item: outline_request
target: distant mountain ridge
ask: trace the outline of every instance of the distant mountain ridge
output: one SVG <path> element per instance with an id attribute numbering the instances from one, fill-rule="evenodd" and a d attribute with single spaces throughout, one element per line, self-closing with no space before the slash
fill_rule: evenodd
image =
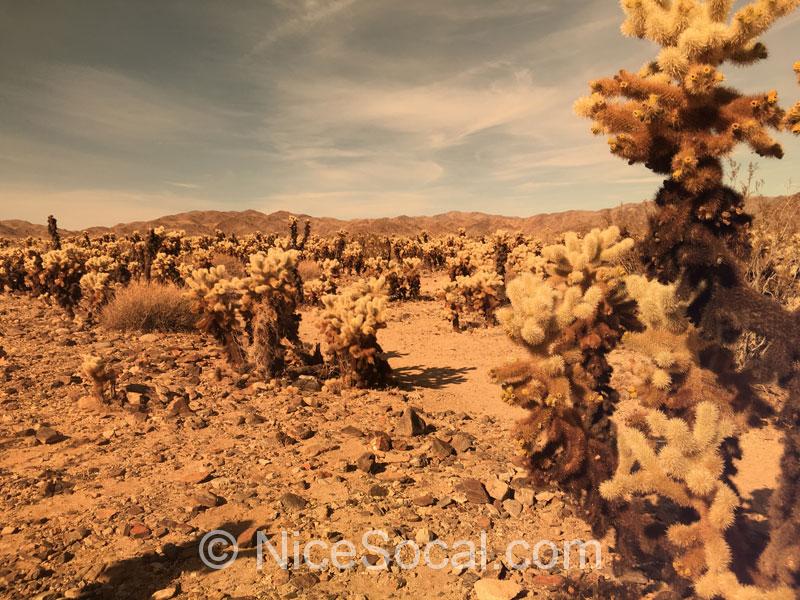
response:
<path id="1" fill-rule="evenodd" d="M 288 220 L 291 215 L 297 216 L 301 224 L 307 219 L 311 221 L 312 233 L 323 237 L 330 236 L 343 229 L 352 235 L 415 235 L 424 230 L 433 235 L 452 233 L 463 227 L 469 235 L 482 235 L 501 229 L 512 232 L 516 231 L 548 237 L 568 230 L 585 231 L 599 225 L 614 223 L 624 224 L 631 229 L 642 229 L 646 222 L 648 202 L 594 211 L 576 210 L 523 217 L 511 217 L 475 212 L 454 211 L 432 216 L 402 216 L 381 218 L 345 220 L 279 211 L 268 214 L 254 210 L 236 211 L 192 211 L 166 216 L 151 220 L 122 223 L 109 227 L 90 227 L 83 230 L 93 236 L 107 233 L 128 234 L 134 231 L 144 232 L 151 227 L 163 226 L 169 230 L 183 230 L 189 235 L 210 235 L 216 230 L 242 235 L 258 232 L 283 234 L 287 232 Z M 0 236 L 11 238 L 47 236 L 47 227 L 42 224 L 35 224 L 20 220 L 0 220 Z M 79 232 L 62 230 L 63 236 Z"/>
<path id="2" fill-rule="evenodd" d="M 286 234 L 289 217 L 294 214 L 300 221 L 311 220 L 312 233 L 324 237 L 331 236 L 341 229 L 355 236 L 374 235 L 415 235 L 425 230 L 433 236 L 456 232 L 461 226 L 472 236 L 488 234 L 500 229 L 512 232 L 520 231 L 547 240 L 567 231 L 585 232 L 594 227 L 603 227 L 614 223 L 632 233 L 641 233 L 646 229 L 648 215 L 652 212 L 652 201 L 622 204 L 616 207 L 592 211 L 586 210 L 570 210 L 562 212 L 537 214 L 527 217 L 511 217 L 475 212 L 453 211 L 432 216 L 402 216 L 381 218 L 345 220 L 279 211 L 267 214 L 256 210 L 234 211 L 192 211 L 164 216 L 153 220 L 122 223 L 109 227 L 90 227 L 84 230 L 93 236 L 108 233 L 127 234 L 137 231 L 144 232 L 151 227 L 163 226 L 169 230 L 183 230 L 189 235 L 211 235 L 218 229 L 226 233 L 244 235 L 256 232 Z M 46 225 L 30 223 L 22 220 L 0 220 L 0 237 L 19 238 L 28 236 L 43 237 L 48 236 Z M 748 208 L 757 214 L 762 206 L 788 198 L 783 196 L 772 198 L 757 197 L 751 200 Z M 792 199 L 800 202 L 800 194 L 795 194 Z M 78 233 L 62 230 L 63 235 Z"/>

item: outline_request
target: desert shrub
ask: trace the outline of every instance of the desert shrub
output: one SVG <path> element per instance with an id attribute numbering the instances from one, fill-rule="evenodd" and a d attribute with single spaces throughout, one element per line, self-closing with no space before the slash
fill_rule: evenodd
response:
<path id="1" fill-rule="evenodd" d="M 788 197 L 779 199 L 771 203 L 763 203 L 753 224 L 751 235 L 751 249 L 744 263 L 745 279 L 752 288 L 764 295 L 775 299 L 791 311 L 800 307 L 800 234 L 797 229 L 798 219 L 800 212 L 795 198 Z M 737 360 L 740 365 L 747 367 L 760 357 L 768 347 L 769 342 L 764 336 L 760 336 L 748 331 L 742 335 L 737 346 Z"/>
<path id="2" fill-rule="evenodd" d="M 379 387 L 387 383 L 391 373 L 390 367 L 377 340 L 377 330 L 386 327 L 385 314 L 387 299 L 386 284 L 383 278 L 373 279 L 366 281 L 360 281 L 342 290 L 338 294 L 322 297 L 323 306 L 320 327 L 328 347 L 328 353 L 346 384 L 358 387 Z"/>
<path id="3" fill-rule="evenodd" d="M 103 326 L 109 329 L 125 331 L 153 331 L 176 332 L 193 330 L 196 317 L 192 314 L 189 303 L 180 289 L 172 285 L 156 283 L 133 282 L 129 286 L 117 289 L 109 303 L 103 307 L 100 316 L 100 321 Z"/>
<path id="4" fill-rule="evenodd" d="M 235 277 L 243 277 L 246 273 L 245 264 L 236 256 L 234 256 L 217 251 L 211 254 L 209 261 L 211 266 L 224 266 L 228 275 Z"/>
<path id="5" fill-rule="evenodd" d="M 320 277 L 326 269 L 314 260 L 306 259 L 300 261 L 297 267 L 298 272 L 304 281 L 309 281 Z"/>

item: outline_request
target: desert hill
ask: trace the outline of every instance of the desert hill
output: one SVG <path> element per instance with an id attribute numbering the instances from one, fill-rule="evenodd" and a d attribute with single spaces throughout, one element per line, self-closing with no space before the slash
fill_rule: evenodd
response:
<path id="1" fill-rule="evenodd" d="M 616 207 L 593 211 L 579 210 L 539 214 L 527 217 L 511 217 L 475 212 L 453 211 L 432 216 L 402 216 L 382 218 L 346 220 L 279 211 L 267 214 L 256 210 L 234 211 L 193 211 L 164 216 L 153 220 L 122 223 L 109 227 L 90 227 L 85 230 L 91 235 L 107 233 L 127 234 L 136 231 L 144 232 L 151 227 L 163 226 L 169 230 L 183 230 L 189 235 L 212 235 L 215 230 L 242 235 L 256 232 L 285 234 L 289 216 L 293 214 L 302 222 L 307 219 L 311 221 L 313 233 L 320 236 L 330 236 L 342 229 L 353 235 L 414 235 L 424 230 L 433 235 L 455 232 L 461 226 L 471 235 L 482 235 L 501 229 L 512 232 L 519 231 L 547 239 L 566 231 L 586 232 L 593 227 L 617 224 L 632 233 L 644 232 L 652 202 L 623 203 Z M 47 235 L 47 226 L 20 220 L 0 220 L 0 237 L 17 238 L 29 236 L 42 237 Z M 800 193 L 791 197 L 753 198 L 748 204 L 748 209 L 756 215 L 766 207 L 789 199 L 800 201 Z M 787 216 L 793 220 L 795 216 L 791 214 Z M 75 232 L 63 231 L 68 235 Z"/>
<path id="2" fill-rule="evenodd" d="M 287 229 L 288 217 L 293 214 L 302 222 L 307 219 L 311 221 L 313 233 L 320 236 L 331 236 L 342 228 L 353 235 L 414 235 L 424 230 L 433 235 L 455 232 L 461 226 L 471 235 L 487 234 L 499 229 L 539 235 L 543 237 L 569 230 L 585 231 L 594 226 L 612 223 L 624 224 L 633 230 L 642 228 L 646 221 L 647 203 L 621 205 L 615 208 L 596 211 L 575 210 L 524 217 L 510 217 L 474 212 L 453 211 L 432 216 L 401 216 L 386 218 L 344 220 L 279 211 L 268 214 L 253 210 L 239 211 L 193 211 L 161 217 L 153 220 L 122 223 L 109 227 L 89 227 L 85 231 L 92 235 L 107 233 L 127 234 L 136 231 L 144 232 L 151 227 L 163 226 L 170 230 L 183 230 L 189 235 L 213 234 L 215 230 L 242 235 L 257 232 L 284 234 Z M 14 238 L 29 236 L 41 237 L 48 235 L 46 226 L 19 220 L 0 221 L 0 236 Z"/>

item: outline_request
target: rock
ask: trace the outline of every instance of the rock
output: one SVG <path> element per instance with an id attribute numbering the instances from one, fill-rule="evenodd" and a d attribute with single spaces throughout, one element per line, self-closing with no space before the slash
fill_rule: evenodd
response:
<path id="1" fill-rule="evenodd" d="M 563 586 L 565 582 L 565 578 L 563 576 L 552 574 L 539 574 L 532 577 L 531 582 L 534 586 L 546 587 L 550 588 Z"/>
<path id="2" fill-rule="evenodd" d="M 477 581 L 473 587 L 477 600 L 511 600 L 520 595 L 523 590 L 521 586 L 512 581 L 489 578 L 485 578 Z"/>
<path id="3" fill-rule="evenodd" d="M 388 489 L 382 486 L 378 485 L 372 485 L 368 491 L 368 495 L 374 497 L 388 497 Z"/>
<path id="4" fill-rule="evenodd" d="M 300 375 L 295 383 L 295 384 L 301 392 L 313 393 L 321 391 L 322 387 L 318 380 L 312 376 L 306 375 Z"/>
<path id="5" fill-rule="evenodd" d="M 221 497 L 211 492 L 202 491 L 191 494 L 191 499 L 194 504 L 191 508 L 205 510 L 203 509 L 213 508 L 225 504 L 225 500 Z"/>
<path id="6" fill-rule="evenodd" d="M 488 493 L 494 500 L 502 501 L 509 497 L 511 491 L 509 485 L 495 477 L 485 482 L 485 486 Z"/>
<path id="7" fill-rule="evenodd" d="M 139 337 L 139 341 L 143 343 L 152 343 L 157 341 L 158 339 L 158 335 L 154 333 L 146 333 L 148 334 L 144 334 Z"/>
<path id="8" fill-rule="evenodd" d="M 469 434 L 461 433 L 456 433 L 452 438 L 450 442 L 451 446 L 459 453 L 467 452 L 473 448 L 473 438 Z"/>
<path id="9" fill-rule="evenodd" d="M 307 589 L 316 585 L 320 581 L 318 576 L 313 573 L 306 572 L 291 577 L 291 583 L 298 589 L 302 590 Z"/>
<path id="10" fill-rule="evenodd" d="M 419 546 L 423 546 L 433 541 L 436 537 L 429 528 L 422 528 L 417 530 L 415 534 L 415 541 Z"/>
<path id="11" fill-rule="evenodd" d="M 362 471 L 369 474 L 373 472 L 375 468 L 376 458 L 374 454 L 370 453 L 363 454 L 357 459 L 356 464 L 357 468 Z"/>
<path id="12" fill-rule="evenodd" d="M 381 432 L 372 437 L 369 444 L 371 449 L 376 452 L 386 452 L 392 450 L 392 444 L 391 439 L 388 434 Z"/>
<path id="13" fill-rule="evenodd" d="M 506 499 L 502 504 L 504 510 L 514 518 L 518 518 L 522 512 L 523 508 L 522 504 L 518 501 L 514 499 Z"/>
<path id="14" fill-rule="evenodd" d="M 126 393 L 130 393 L 137 394 L 144 396 L 150 394 L 152 390 L 149 385 L 134 383 L 130 383 L 125 385 L 124 389 Z"/>
<path id="15" fill-rule="evenodd" d="M 36 433 L 36 438 L 39 443 L 44 444 L 54 444 L 64 440 L 66 437 L 54 429 L 45 426 L 38 429 Z"/>
<path id="16" fill-rule="evenodd" d="M 435 498 L 430 494 L 426 494 L 416 497 L 411 501 L 417 506 L 422 507 L 433 506 L 436 502 Z"/>
<path id="17" fill-rule="evenodd" d="M 421 418 L 413 408 L 407 407 L 404 412 L 397 427 L 398 433 L 405 436 L 416 436 L 424 434 L 427 428 L 425 421 Z"/>
<path id="18" fill-rule="evenodd" d="M 475 521 L 476 524 L 480 530 L 487 531 L 492 528 L 493 523 L 491 517 L 484 515 L 479 515 Z"/>
<path id="19" fill-rule="evenodd" d="M 187 399 L 183 397 L 177 397 L 167 406 L 167 414 L 172 417 L 183 416 L 188 416 L 193 414 L 193 412 L 190 408 Z"/>
<path id="20" fill-rule="evenodd" d="M 444 459 L 454 454 L 455 454 L 455 449 L 449 444 L 443 441 L 438 438 L 434 437 L 431 446 L 431 454 L 436 457 L 440 459 Z"/>
<path id="21" fill-rule="evenodd" d="M 533 505 L 535 500 L 535 493 L 533 489 L 529 488 L 520 488 L 514 493 L 514 498 L 518 501 L 524 506 L 528 506 L 529 507 Z"/>
<path id="22" fill-rule="evenodd" d="M 307 440 L 314 436 L 316 433 L 314 430 L 306 426 L 302 425 L 292 430 L 292 434 L 296 439 L 303 440 Z"/>
<path id="23" fill-rule="evenodd" d="M 461 492 L 466 496 L 467 501 L 478 504 L 489 504 L 491 500 L 483 484 L 476 479 L 463 479 L 456 487 L 457 491 Z"/>
<path id="24" fill-rule="evenodd" d="M 255 411 L 251 411 L 246 414 L 245 419 L 245 423 L 249 425 L 259 425 L 267 421 L 264 417 Z M 308 437 L 312 437 L 313 433 L 312 431 Z"/>
<path id="25" fill-rule="evenodd" d="M 250 526 L 237 536 L 236 545 L 237 547 L 243 549 L 255 547 L 257 542 L 257 534 L 259 530 L 259 526 Z"/>
<path id="26" fill-rule="evenodd" d="M 181 475 L 180 480 L 183 482 L 193 484 L 199 484 L 207 481 L 211 478 L 213 471 L 209 468 L 202 468 L 192 469 L 185 472 Z"/>
<path id="27" fill-rule="evenodd" d="M 128 536 L 138 539 L 145 539 L 150 537 L 152 533 L 150 529 L 141 523 L 133 523 L 126 527 Z"/>
<path id="28" fill-rule="evenodd" d="M 178 591 L 178 586 L 169 586 L 171 587 L 164 588 L 155 592 L 151 596 L 151 600 L 169 600 L 177 595 Z"/>
<path id="29" fill-rule="evenodd" d="M 285 494 L 280 498 L 280 502 L 283 507 L 288 510 L 301 510 L 306 507 L 307 501 L 299 495 L 290 492 Z"/>
<path id="30" fill-rule="evenodd" d="M 545 504 L 551 501 L 555 496 L 554 492 L 547 491 L 543 491 L 536 494 L 535 498 L 538 503 Z"/>
<path id="31" fill-rule="evenodd" d="M 341 432 L 346 435 L 354 437 L 361 437 L 365 434 L 361 430 L 350 425 L 349 425 L 342 428 Z"/>
<path id="32" fill-rule="evenodd" d="M 149 400 L 149 396 L 136 392 L 132 392 L 128 391 L 130 392 L 126 392 L 126 400 L 131 406 L 136 407 L 142 409 L 146 407 Z"/>
<path id="33" fill-rule="evenodd" d="M 97 412 L 105 412 L 109 409 L 107 405 L 94 396 L 88 395 L 78 399 L 77 403 L 77 407 L 82 410 Z"/>

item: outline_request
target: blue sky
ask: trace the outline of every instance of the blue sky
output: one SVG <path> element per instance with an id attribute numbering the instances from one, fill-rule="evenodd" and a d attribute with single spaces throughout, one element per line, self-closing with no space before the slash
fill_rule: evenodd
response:
<path id="1" fill-rule="evenodd" d="M 0 218 L 21 218 L 41 223 L 50 212 L 68 229 L 140 219 L 195 209 L 293 211 L 341 218 L 433 214 L 457 209 L 512 215 L 605 207 L 650 198 L 659 183 L 643 166 L 631 167 L 608 153 L 605 139 L 590 136 L 587 122 L 571 114 L 572 102 L 587 90 L 587 81 L 623 68 L 636 69 L 656 53 L 653 45 L 619 35 L 622 14 L 615 0 L 293 0 L 214 2 L 191 0 L 140 2 L 111 0 L 0 2 Z M 800 13 L 785 19 L 764 38 L 772 56 L 749 69 L 725 68 L 728 82 L 748 92 L 777 88 L 787 107 L 800 95 L 790 67 L 797 55 Z M 782 134 L 786 158 L 759 162 L 767 194 L 785 193 L 800 159 L 800 142 Z M 737 157 L 745 161 L 759 158 L 742 151 Z"/>

